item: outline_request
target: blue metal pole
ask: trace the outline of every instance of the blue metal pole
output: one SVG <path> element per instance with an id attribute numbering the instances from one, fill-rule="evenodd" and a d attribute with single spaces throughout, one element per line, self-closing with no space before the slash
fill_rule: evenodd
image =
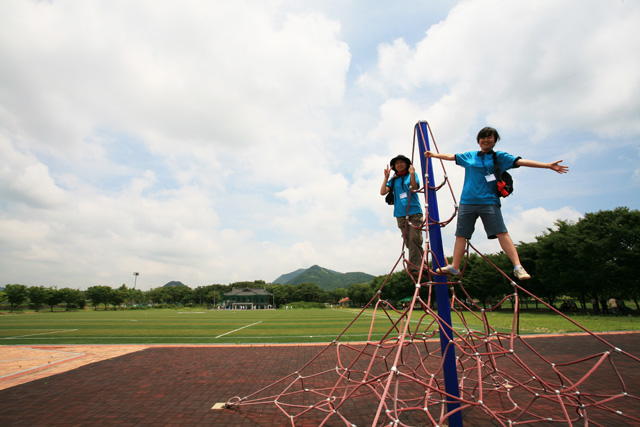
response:
<path id="1" fill-rule="evenodd" d="M 427 213 L 431 219 L 428 225 L 430 248 L 440 266 L 446 265 L 443 249 L 441 231 L 439 223 L 439 214 L 436 195 L 436 191 L 430 188 L 436 185 L 433 180 L 433 171 L 431 159 L 424 156 L 425 151 L 430 150 L 428 128 L 427 122 L 421 120 L 416 126 L 416 133 L 418 137 L 423 180 L 425 184 L 425 195 L 427 206 Z M 443 361 L 443 367 L 445 390 L 449 395 L 460 398 L 456 362 L 455 349 L 453 345 L 449 345 L 453 338 L 451 319 L 450 305 L 447 282 L 446 276 L 434 275 L 434 281 L 441 284 L 436 284 L 435 286 L 438 315 L 447 326 L 441 327 L 439 332 Z M 450 427 L 463 427 L 461 412 L 450 415 L 449 422 Z M 460 406 L 460 402 L 448 402 L 448 412 L 458 409 Z"/>

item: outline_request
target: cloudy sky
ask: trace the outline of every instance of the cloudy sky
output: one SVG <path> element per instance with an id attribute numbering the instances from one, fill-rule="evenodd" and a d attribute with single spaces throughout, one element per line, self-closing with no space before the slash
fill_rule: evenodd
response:
<path id="1" fill-rule="evenodd" d="M 412 154 L 414 124 L 423 119 L 430 124 L 439 152 L 474 150 L 477 131 L 487 124 L 496 127 L 503 136 L 497 148 L 524 158 L 548 162 L 562 159 L 571 169 L 567 175 L 527 167 L 514 171 L 517 192 L 502 203 L 505 219 L 514 240 L 529 242 L 559 219 L 577 221 L 584 213 L 624 206 L 640 209 L 640 2 L 592 0 L 470 0 L 466 1 L 238 0 L 126 0 L 57 1 L 2 0 L 0 10 L 0 283 L 83 288 L 94 285 L 134 285 L 133 272 L 140 272 L 136 286 L 146 290 L 177 279 L 191 287 L 258 279 L 269 282 L 284 273 L 316 264 L 342 272 L 388 273 L 399 255 L 401 241 L 391 209 L 378 194 L 386 164 L 397 153 Z M 480 223 L 472 242 L 488 254 L 500 250 L 496 241 L 487 241 Z M 463 170 L 448 162 L 447 171 L 459 199 Z M 453 210 L 451 197 L 439 196 L 441 218 Z M 447 256 L 453 245 L 453 225 L 443 230 Z"/>

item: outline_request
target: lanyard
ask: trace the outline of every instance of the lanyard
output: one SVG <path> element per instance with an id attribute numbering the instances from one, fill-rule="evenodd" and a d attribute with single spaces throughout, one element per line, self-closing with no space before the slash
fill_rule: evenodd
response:
<path id="1" fill-rule="evenodd" d="M 481 151 L 477 154 L 479 154 L 482 164 L 482 165 L 485 169 L 486 173 L 486 175 L 491 175 L 492 173 L 485 163 L 485 154 L 493 154 L 491 153 L 485 153 Z"/>

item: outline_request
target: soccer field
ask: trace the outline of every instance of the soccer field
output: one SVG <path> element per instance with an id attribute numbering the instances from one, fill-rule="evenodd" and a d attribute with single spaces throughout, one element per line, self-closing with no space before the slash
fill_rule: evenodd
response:
<path id="1" fill-rule="evenodd" d="M 166 309 L 99 311 L 92 310 L 65 312 L 26 312 L 13 314 L 4 312 L 0 315 L 0 345 L 79 344 L 228 344 L 321 343 L 330 342 L 337 338 L 358 315 L 359 309 L 327 309 L 231 310 L 221 311 L 198 309 Z M 370 337 L 369 333 L 373 317 L 373 310 L 366 310 L 340 338 L 340 342 L 379 340 L 390 331 L 389 337 L 398 336 L 392 325 L 400 316 L 396 313 L 387 314 L 378 310 Z M 579 332 L 583 331 L 555 314 L 525 314 L 520 315 L 520 334 Z M 590 317 L 580 317 L 579 322 L 592 331 L 638 330 L 640 326 L 639 318 Z M 508 312 L 488 312 L 492 327 L 501 332 L 508 332 L 513 324 L 513 314 Z M 417 311 L 412 316 L 411 329 L 418 327 L 421 333 L 433 319 L 427 315 L 419 325 L 423 312 Z M 466 330 L 460 319 L 453 316 L 453 328 L 464 334 Z M 472 329 L 482 329 L 480 322 L 467 314 L 467 322 Z M 436 330 L 436 325 L 430 325 L 429 332 Z"/>
<path id="2" fill-rule="evenodd" d="M 189 309 L 159 309 L 145 310 L 50 312 L 7 314 L 0 316 L 0 344 L 6 345 L 63 344 L 255 344 L 332 342 L 353 320 L 360 310 L 337 309 L 253 310 L 224 311 Z M 367 341 L 372 318 L 372 311 L 362 314 L 340 341 Z M 384 316 L 378 316 L 371 339 L 380 339 L 391 327 L 391 322 Z"/>

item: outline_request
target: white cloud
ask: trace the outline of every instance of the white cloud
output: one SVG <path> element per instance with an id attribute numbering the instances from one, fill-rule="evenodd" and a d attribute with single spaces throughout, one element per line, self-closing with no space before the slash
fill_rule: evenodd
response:
<path id="1" fill-rule="evenodd" d="M 542 172 L 518 173 L 518 193 L 503 209 L 513 239 L 528 241 L 559 217 L 572 219 L 593 205 L 591 162 L 626 156 L 626 174 L 636 169 L 638 152 L 628 153 L 638 137 L 639 71 L 637 25 L 640 9 L 631 3 L 605 3 L 476 1 L 459 2 L 441 22 L 447 2 L 436 2 L 433 21 L 411 19 L 411 28 L 397 24 L 417 8 L 382 1 L 365 13 L 350 2 L 322 3 L 278 1 L 156 1 L 30 2 L 0 1 L 0 55 L 3 65 L 0 86 L 0 196 L 0 281 L 67 286 L 132 283 L 132 271 L 139 271 L 138 285 L 144 289 L 176 279 L 191 286 L 254 279 L 271 280 L 283 273 L 316 264 L 340 271 L 388 272 L 399 255 L 401 240 L 390 209 L 379 194 L 383 168 L 396 153 L 412 154 L 413 127 L 421 118 L 429 121 L 441 153 L 473 149 L 476 130 L 488 121 L 502 130 L 505 147 L 544 162 L 563 155 L 573 170 L 562 182 L 580 207 L 545 189 L 560 182 Z M 458 199 L 463 178 L 463 170 L 448 162 L 447 171 Z M 441 218 L 453 209 L 452 196 L 439 196 Z M 453 224 L 445 229 L 445 246 L 453 242 Z M 618 197 L 640 204 L 630 189 Z M 613 179 L 617 167 L 601 166 Z M 368 24 L 387 21 L 394 16 L 388 27 Z"/>
<path id="2" fill-rule="evenodd" d="M 0 195 L 4 200 L 27 205 L 36 208 L 61 208 L 67 200 L 64 192 L 55 185 L 49 174 L 48 167 L 39 161 L 33 156 L 15 149 L 11 142 L 0 135 L 0 150 L 3 154 L 3 164 L 0 168 Z"/>
<path id="3" fill-rule="evenodd" d="M 378 69 L 362 77 L 372 85 L 401 93 L 411 93 L 414 98 L 423 100 L 432 114 L 443 108 L 450 117 L 453 113 L 459 123 L 472 124 L 487 121 L 503 129 L 516 129 L 543 135 L 563 129 L 577 129 L 588 126 L 588 130 L 606 134 L 623 135 L 640 131 L 637 119 L 640 108 L 638 97 L 639 85 L 640 59 L 636 53 L 640 48 L 637 25 L 640 20 L 640 8 L 627 2 L 590 2 L 588 7 L 581 1 L 555 2 L 551 1 L 519 2 L 498 0 L 462 2 L 452 10 L 446 20 L 430 28 L 425 39 L 412 48 L 401 39 L 381 46 Z"/>
<path id="4" fill-rule="evenodd" d="M 535 236 L 540 234 L 550 228 L 554 228 L 554 223 L 558 220 L 564 220 L 572 222 L 576 222 L 584 216 L 571 207 L 566 207 L 556 210 L 550 210 L 540 207 L 526 210 L 516 207 L 510 214 L 506 215 L 505 221 L 510 231 L 510 234 L 514 242 L 531 242 L 535 241 Z"/>

